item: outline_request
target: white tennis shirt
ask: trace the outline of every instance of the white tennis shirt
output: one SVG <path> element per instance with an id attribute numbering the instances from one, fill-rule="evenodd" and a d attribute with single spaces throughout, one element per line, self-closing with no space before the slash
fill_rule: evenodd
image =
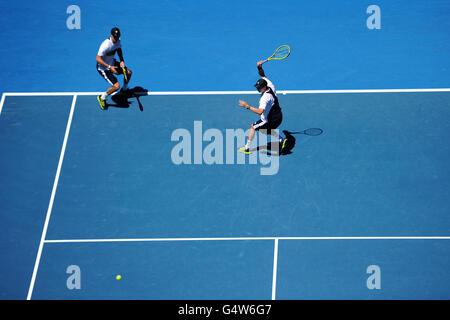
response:
<path id="1" fill-rule="evenodd" d="M 275 102 L 275 101 L 272 95 L 267 91 L 261 95 L 259 103 L 259 107 L 260 109 L 264 109 L 264 111 L 260 116 L 262 121 L 267 121 L 267 118 L 270 111 Z M 262 77 L 267 83 L 268 88 L 272 89 L 272 90 L 277 97 L 275 88 L 273 84 L 268 78 L 264 77 Z"/>
<path id="2" fill-rule="evenodd" d="M 99 54 L 97 55 L 102 57 L 103 61 L 109 65 L 114 65 L 114 57 L 116 52 L 118 48 L 121 48 L 121 44 L 120 39 L 115 43 L 114 44 L 110 38 L 104 40 L 100 46 L 98 53 Z M 99 69 L 105 71 L 103 70 L 107 70 L 107 68 L 102 65 L 99 64 Z"/>

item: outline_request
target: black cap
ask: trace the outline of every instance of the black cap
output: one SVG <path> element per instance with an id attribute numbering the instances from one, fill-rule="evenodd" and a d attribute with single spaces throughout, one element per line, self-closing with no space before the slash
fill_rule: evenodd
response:
<path id="1" fill-rule="evenodd" d="M 111 34 L 115 39 L 119 39 L 120 37 L 120 29 L 116 27 L 115 27 L 111 29 Z"/>
<path id="2" fill-rule="evenodd" d="M 267 81 L 261 78 L 261 79 L 258 80 L 254 86 L 259 90 L 260 89 L 266 86 L 267 86 Z"/>

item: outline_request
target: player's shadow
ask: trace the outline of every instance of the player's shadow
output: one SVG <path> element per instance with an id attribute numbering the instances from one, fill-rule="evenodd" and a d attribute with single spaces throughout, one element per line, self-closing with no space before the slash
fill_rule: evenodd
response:
<path id="1" fill-rule="evenodd" d="M 253 150 L 262 150 L 262 152 L 268 155 L 275 156 L 280 156 L 285 155 L 292 154 L 295 146 L 296 140 L 293 134 L 302 134 L 310 136 L 317 136 L 322 134 L 323 130 L 319 128 L 311 128 L 303 131 L 297 132 L 291 132 L 287 130 L 283 130 L 283 134 L 285 135 L 286 139 L 285 147 L 283 149 L 279 142 L 273 142 L 266 144 L 268 145 L 258 147 Z"/>
<path id="2" fill-rule="evenodd" d="M 139 99 L 139 97 L 148 95 L 148 90 L 138 86 L 124 91 L 121 91 L 111 96 L 111 100 L 115 103 L 107 103 L 107 107 L 125 108 L 129 108 L 133 103 L 135 97 L 138 104 L 140 111 L 144 111 L 143 106 Z"/>
<path id="3" fill-rule="evenodd" d="M 285 135 L 286 141 L 285 146 L 282 150 L 282 145 L 278 142 L 271 142 L 266 145 L 260 146 L 252 150 L 253 151 L 260 151 L 268 155 L 275 156 L 283 156 L 287 155 L 292 154 L 296 143 L 296 139 L 293 134 L 302 133 L 306 133 L 304 132 L 291 132 L 287 130 L 283 130 L 283 134 Z"/>

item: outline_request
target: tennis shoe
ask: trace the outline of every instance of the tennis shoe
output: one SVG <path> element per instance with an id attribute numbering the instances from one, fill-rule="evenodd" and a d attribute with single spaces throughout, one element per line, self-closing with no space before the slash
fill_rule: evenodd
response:
<path id="1" fill-rule="evenodd" d="M 106 110 L 106 100 L 102 99 L 100 94 L 97 98 L 101 109 L 104 110 Z"/>
<path id="2" fill-rule="evenodd" d="M 248 147 L 247 149 L 244 145 L 242 148 L 241 146 L 238 150 L 238 152 L 240 152 L 246 154 L 250 154 L 252 153 Z"/>
<path id="3" fill-rule="evenodd" d="M 285 138 L 280 142 L 281 146 L 281 150 L 283 150 L 285 148 L 287 140 L 287 138 Z"/>

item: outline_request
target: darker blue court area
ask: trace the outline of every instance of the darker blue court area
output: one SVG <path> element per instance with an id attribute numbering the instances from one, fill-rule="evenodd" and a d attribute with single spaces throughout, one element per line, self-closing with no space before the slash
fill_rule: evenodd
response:
<path id="1" fill-rule="evenodd" d="M 356 94 L 290 95 L 281 96 L 285 118 L 282 127 L 293 132 L 310 127 L 322 127 L 325 133 L 315 138 L 297 134 L 295 146 L 289 155 L 278 157 L 279 169 L 275 175 L 262 175 L 260 160 L 255 164 L 226 164 L 226 153 L 221 164 L 194 164 L 194 121 L 202 120 L 202 134 L 213 127 L 221 132 L 226 141 L 226 128 L 246 128 L 256 118 L 235 106 L 239 96 L 153 96 L 141 98 L 145 111 L 140 113 L 135 100 L 129 109 L 112 108 L 103 113 L 96 109 L 94 97 L 78 97 L 63 169 L 53 210 L 54 214 L 48 233 L 48 239 L 76 238 L 145 237 L 283 236 L 302 235 L 338 236 L 441 235 L 448 232 L 446 213 L 449 209 L 447 194 L 449 177 L 446 168 L 450 151 L 443 143 L 448 127 L 449 93 L 398 93 L 394 94 Z M 170 157 L 178 141 L 171 141 L 172 132 L 181 127 L 191 132 L 191 164 L 175 165 Z M 235 109 L 233 117 L 226 117 L 227 109 Z M 257 100 L 257 95 L 244 97 L 248 100 Z M 202 141 L 202 151 L 210 142 Z"/>
<path id="2" fill-rule="evenodd" d="M 0 189 L 1 217 L 5 230 L 1 235 L 2 272 L 0 272 L 0 282 L 3 288 L 0 292 L 2 298 L 23 298 L 28 288 L 31 275 L 29 267 L 33 265 L 43 226 L 46 212 L 48 206 L 54 178 L 70 108 L 72 97 L 7 97 L 0 118 L 0 143 L 2 150 L 2 157 L 0 157 L 0 174 L 1 178 Z"/>
<path id="3" fill-rule="evenodd" d="M 373 241 L 369 240 L 344 240 L 290 241 L 286 240 L 280 244 L 278 272 L 278 299 L 320 299 L 383 300 L 390 299 L 394 300 L 413 299 L 448 299 L 448 290 L 446 284 L 449 280 L 448 265 L 449 265 L 448 242 L 429 240 L 406 240 L 402 241 L 390 240 Z M 377 266 L 380 271 L 379 289 L 375 288 L 369 289 L 366 282 L 373 283 L 369 278 L 373 273 L 370 266 Z"/>
<path id="4" fill-rule="evenodd" d="M 271 298 L 273 251 L 273 243 L 269 241 L 225 241 L 197 242 L 176 242 L 101 244 L 50 245 L 46 247 L 45 257 L 42 263 L 42 273 L 36 285 L 34 299 L 153 299 L 157 300 L 238 299 L 266 300 Z M 69 278 L 67 267 L 74 264 L 79 265 L 81 272 L 81 289 L 68 290 L 65 279 Z M 118 273 L 122 276 L 121 280 L 114 279 Z M 99 262 L 98 257 L 104 257 Z"/>

